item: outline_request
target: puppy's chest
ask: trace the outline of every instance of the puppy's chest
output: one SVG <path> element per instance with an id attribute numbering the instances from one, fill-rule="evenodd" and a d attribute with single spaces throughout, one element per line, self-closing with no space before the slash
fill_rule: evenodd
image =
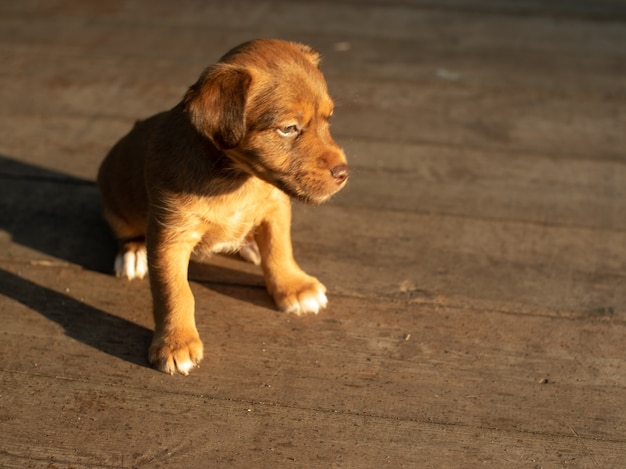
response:
<path id="1" fill-rule="evenodd" d="M 199 222 L 193 234 L 197 240 L 196 251 L 211 252 L 233 252 L 238 250 L 245 241 L 247 235 L 265 218 L 268 207 L 268 198 L 271 199 L 271 194 L 260 191 L 249 193 L 237 194 L 221 199 L 211 199 L 204 202 L 196 213 Z"/>
<path id="2" fill-rule="evenodd" d="M 216 251 L 237 250 L 246 236 L 260 221 L 247 207 L 241 207 L 231 210 L 207 210 L 201 218 L 201 222 L 198 230 L 194 231 L 193 235 L 197 240 L 197 248 L 205 250 Z M 226 246 L 233 246 L 229 249 L 226 249 Z"/>

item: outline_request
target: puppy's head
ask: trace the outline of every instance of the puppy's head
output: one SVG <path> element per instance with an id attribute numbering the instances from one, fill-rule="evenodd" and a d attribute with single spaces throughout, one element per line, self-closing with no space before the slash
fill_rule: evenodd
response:
<path id="1" fill-rule="evenodd" d="M 322 203 L 344 186 L 349 172 L 344 153 L 330 135 L 329 120 L 333 112 L 333 102 L 329 96 L 324 78 L 318 67 L 320 60 L 319 54 L 305 45 L 277 40 L 256 40 L 241 45 L 227 53 L 218 63 L 205 71 L 196 84 L 189 89 L 184 100 L 185 109 L 194 127 L 234 161 L 242 169 L 276 186 L 294 198 L 311 203 Z"/>

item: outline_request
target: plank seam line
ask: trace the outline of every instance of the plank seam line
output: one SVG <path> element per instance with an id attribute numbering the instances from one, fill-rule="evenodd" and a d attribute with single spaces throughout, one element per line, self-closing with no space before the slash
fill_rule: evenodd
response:
<path id="1" fill-rule="evenodd" d="M 70 176 L 66 177 L 43 176 L 23 174 L 25 175 L 5 173 L 0 173 L 0 180 L 15 181 L 20 181 L 36 183 L 42 182 L 66 185 L 83 186 L 95 187 L 96 185 L 95 181 L 76 178 Z"/>
<path id="2" fill-rule="evenodd" d="M 601 22 L 620 23 L 626 21 L 626 10 L 620 5 L 614 4 L 592 8 L 572 7 L 568 8 L 558 5 L 550 7 L 545 5 L 540 7 L 532 4 L 525 6 L 508 6 L 481 4 L 477 6 L 468 6 L 461 3 L 449 4 L 440 4 L 436 2 L 427 2 L 416 4 L 401 0 L 393 0 L 388 2 L 376 1 L 367 4 L 368 10 L 373 11 L 390 7 L 394 9 L 415 12 L 432 11 L 455 15 L 466 16 L 482 15 L 517 18 L 554 19 L 582 22 Z M 46 18 L 45 14 L 27 10 L 3 12 L 5 14 L 18 19 Z M 317 3 L 321 3 L 344 7 L 356 6 L 363 7 L 363 3 L 352 0 L 319 0 Z M 157 19 L 144 20 L 141 24 L 156 25 L 169 25 L 168 21 Z M 311 2 L 294 0 L 278 0 L 278 3 L 300 4 L 307 5 Z M 119 19 L 103 20 L 115 24 L 123 24 L 128 21 L 137 22 L 136 18 L 124 21 Z M 184 26 L 202 25 L 195 21 L 190 24 L 183 22 L 175 23 Z M 79 20 L 89 16 L 86 12 Z M 55 16 L 59 19 L 64 17 L 60 15 Z M 230 30 L 234 29 L 231 25 Z"/>
<path id="3" fill-rule="evenodd" d="M 46 457 L 42 456 L 38 457 L 30 455 L 28 456 L 19 454 L 15 454 L 5 449 L 1 449 L 0 454 L 14 458 L 27 461 L 31 461 L 46 462 L 50 464 L 46 467 L 56 467 L 57 464 L 66 465 L 69 467 L 76 467 L 77 464 L 81 467 L 108 468 L 115 469 L 119 469 L 121 465 L 117 464 L 113 465 L 100 463 L 93 463 L 81 460 L 87 458 L 85 455 L 77 460 L 64 458 L 63 460 L 53 456 Z"/>
<path id="4" fill-rule="evenodd" d="M 481 153 L 511 156 L 531 157 L 561 161 L 579 161 L 595 163 L 609 163 L 626 165 L 626 160 L 620 152 L 619 157 L 603 156 L 598 157 L 597 153 L 586 156 L 579 153 L 558 153 L 553 151 L 537 150 L 530 148 L 518 148 L 514 145 L 479 145 L 463 142 L 457 143 L 439 140 L 432 140 L 420 138 L 400 139 L 391 137 L 387 138 L 376 136 L 354 135 L 338 131 L 334 133 L 335 139 L 339 141 L 402 145 L 403 146 L 434 147 L 461 151 L 459 152 L 469 151 L 475 153 Z M 67 118 L 78 118 L 82 116 L 77 113 L 67 113 Z M 22 113 L 29 118 L 31 113 Z M 115 117 L 110 118 L 122 119 L 124 117 Z"/>
<path id="5" fill-rule="evenodd" d="M 560 223 L 548 221 L 519 220 L 513 219 L 493 217 L 467 215 L 461 214 L 428 211 L 419 209 L 413 210 L 405 210 L 394 208 L 381 208 L 353 206 L 336 202 L 327 206 L 344 210 L 349 209 L 351 213 L 360 212 L 366 213 L 371 212 L 375 213 L 382 212 L 397 214 L 413 214 L 417 216 L 445 218 L 463 220 L 471 220 L 488 223 L 503 223 L 511 225 L 527 226 L 547 228 L 576 230 L 597 233 L 626 234 L 626 230 L 617 228 L 601 228 L 589 226 Z"/>
<path id="6" fill-rule="evenodd" d="M 605 316 L 601 317 L 588 316 L 574 311 L 557 310 L 553 310 L 554 314 L 544 314 L 534 311 L 531 305 L 528 310 L 521 307 L 517 310 L 512 309 L 510 310 L 472 304 L 457 304 L 460 302 L 453 302 L 444 304 L 435 300 L 419 299 L 404 299 L 395 297 L 391 295 L 387 296 L 382 295 L 376 296 L 371 296 L 360 294 L 355 292 L 337 291 L 330 290 L 330 294 L 334 297 L 367 301 L 375 301 L 379 303 L 388 303 L 408 305 L 420 305 L 437 309 L 464 310 L 474 312 L 488 312 L 511 316 L 524 316 L 577 322 L 581 321 L 589 323 L 608 323 L 618 326 L 626 326 L 626 320 L 617 319 Z"/>

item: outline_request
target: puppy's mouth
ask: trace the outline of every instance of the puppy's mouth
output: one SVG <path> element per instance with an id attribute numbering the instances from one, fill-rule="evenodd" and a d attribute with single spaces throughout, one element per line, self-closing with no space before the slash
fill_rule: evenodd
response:
<path id="1" fill-rule="evenodd" d="M 311 205 L 318 205 L 323 203 L 329 199 L 344 186 L 347 180 L 347 176 L 338 183 L 329 173 L 327 182 L 322 175 L 308 174 L 300 170 L 294 169 L 287 171 L 279 171 L 267 168 L 261 164 L 256 162 L 258 159 L 247 158 L 234 151 L 230 156 L 240 169 L 276 187 L 295 200 Z"/>
<path id="2" fill-rule="evenodd" d="M 277 179 L 272 182 L 268 181 L 292 198 L 306 204 L 313 205 L 318 205 L 323 203 L 329 199 L 335 192 L 328 194 L 315 194 L 310 192 L 306 192 L 299 187 L 281 179 Z"/>

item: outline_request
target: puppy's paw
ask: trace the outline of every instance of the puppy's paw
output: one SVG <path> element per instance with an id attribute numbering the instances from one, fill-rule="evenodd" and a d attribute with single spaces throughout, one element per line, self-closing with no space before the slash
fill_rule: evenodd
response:
<path id="1" fill-rule="evenodd" d="M 116 257 L 114 266 L 115 272 L 117 277 L 124 277 L 130 280 L 137 278 L 143 279 L 148 271 L 147 254 L 145 244 L 134 244 L 132 245 L 125 245 L 119 252 Z"/>
<path id="2" fill-rule="evenodd" d="M 287 284 L 280 286 L 274 294 L 274 299 L 277 305 L 282 311 L 298 315 L 311 314 L 317 314 L 327 306 L 328 301 L 325 293 L 327 289 L 317 279 L 307 276 L 297 280 L 293 280 Z"/>
<path id="3" fill-rule="evenodd" d="M 191 332 L 180 331 L 160 336 L 155 334 L 149 349 L 149 360 L 153 367 L 161 371 L 171 375 L 178 373 L 187 376 L 192 369 L 199 367 L 199 364 L 203 357 L 203 345 L 198 334 L 195 330 Z"/>

